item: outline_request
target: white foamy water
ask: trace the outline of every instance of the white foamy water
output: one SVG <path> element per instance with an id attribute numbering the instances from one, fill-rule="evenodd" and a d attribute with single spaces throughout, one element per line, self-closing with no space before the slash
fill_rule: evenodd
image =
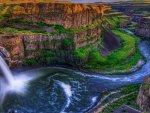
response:
<path id="1" fill-rule="evenodd" d="M 96 102 L 98 97 L 94 97 L 91 99 L 94 104 Z"/>
<path id="2" fill-rule="evenodd" d="M 13 76 L 8 66 L 2 57 L 0 55 L 0 68 L 5 77 L 5 79 L 6 79 L 8 84 L 12 84 L 13 80 L 14 82 Z"/>
<path id="3" fill-rule="evenodd" d="M 14 93 L 21 94 L 25 94 L 25 93 L 27 90 L 27 86 L 29 82 L 30 81 L 34 78 L 21 74 L 23 75 L 15 76 L 14 77 L 10 70 L 8 66 L 2 57 L 0 55 L 0 68 L 3 74 L 3 78 L 1 78 L 0 83 L 0 103 L 2 104 L 7 93 Z"/>
<path id="4" fill-rule="evenodd" d="M 121 30 L 122 30 L 128 33 L 129 34 L 133 35 L 135 34 L 131 31 L 130 30 L 121 28 Z"/>
<path id="5" fill-rule="evenodd" d="M 67 99 L 67 103 L 61 112 L 61 113 L 65 113 L 65 109 L 68 108 L 71 102 L 72 93 L 71 88 L 71 86 L 60 81 L 56 81 L 63 89 L 65 93 Z"/>

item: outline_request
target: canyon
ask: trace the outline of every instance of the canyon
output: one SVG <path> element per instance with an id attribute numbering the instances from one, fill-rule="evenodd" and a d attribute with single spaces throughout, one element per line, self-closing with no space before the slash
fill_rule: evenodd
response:
<path id="1" fill-rule="evenodd" d="M 91 5 L 85 4 L 69 3 L 71 2 L 65 3 L 64 2 L 60 3 L 55 2 L 53 3 L 34 3 L 28 2 L 30 3 L 13 4 L 9 4 L 5 6 L 1 5 L 4 17 L 6 15 L 5 19 L 0 22 L 0 27 L 4 28 L 0 33 L 0 46 L 6 49 L 10 54 L 9 59 L 8 57 L 10 66 L 21 65 L 27 63 L 35 63 L 33 59 L 39 60 L 41 57 L 45 58 L 39 62 L 43 63 L 47 63 L 46 58 L 50 63 L 67 63 L 71 65 L 81 64 L 82 65 L 86 62 L 87 58 L 83 58 L 81 59 L 77 57 L 79 56 L 75 53 L 75 49 L 76 50 L 89 45 L 93 45 L 94 48 L 98 47 L 98 44 L 93 44 L 99 42 L 101 35 L 101 31 L 98 27 L 102 26 L 102 22 L 101 18 L 106 10 L 111 10 L 111 7 L 103 5 Z M 12 26 L 7 30 L 3 30 L 8 26 Z M 58 60 L 61 58 L 65 60 L 62 61 Z M 45 51 L 45 56 L 42 55 Z M 22 31 L 26 29 L 26 32 Z M 10 28 L 13 30 L 9 30 Z"/>
<path id="2" fill-rule="evenodd" d="M 87 111 L 97 104 L 97 102 L 103 93 L 109 93 L 108 91 L 113 90 L 131 84 L 137 84 L 131 88 L 131 92 L 127 87 L 126 91 L 121 92 L 122 88 L 115 92 L 119 94 L 116 100 L 121 100 L 127 96 L 134 96 L 134 100 L 128 100 L 135 104 L 135 98 L 141 109 L 139 110 L 150 112 L 149 88 L 150 77 L 146 77 L 141 87 L 137 98 L 138 87 L 137 83 L 141 82 L 144 77 L 150 74 L 149 69 L 149 49 L 150 45 L 148 41 L 140 41 L 150 38 L 150 18 L 143 16 L 139 16 L 136 12 L 138 8 L 143 8 L 139 4 L 133 7 L 131 2 L 126 6 L 114 3 L 105 5 L 97 3 L 98 4 L 83 4 L 68 2 L 52 2 L 40 0 L 25 0 L 27 1 L 18 0 L 14 2 L 10 0 L 5 1 L 0 0 L 0 59 L 2 72 L 4 69 L 4 63 L 8 69 L 7 63 L 14 71 L 14 78 L 18 78 L 19 82 L 23 83 L 22 80 L 31 80 L 23 74 L 28 75 L 36 82 L 27 83 L 31 85 L 28 95 L 25 97 L 18 96 L 11 98 L 12 100 L 7 99 L 4 103 L 4 110 L 9 110 L 14 104 L 15 108 L 24 112 L 29 111 L 21 108 L 23 106 L 24 106 L 30 109 L 47 113 L 51 110 L 57 113 L 64 112 L 83 112 Z M 66 66 L 84 71 L 82 72 L 56 67 L 47 67 L 52 65 L 53 66 Z M 24 67 L 31 68 L 32 70 L 24 72 L 20 74 L 15 68 L 25 71 Z M 8 81 L 4 78 L 2 77 L 2 83 Z M 100 74 L 86 73 L 85 71 L 98 73 Z M 41 67 L 37 69 L 33 69 L 34 66 Z M 114 9 L 124 13 L 112 11 Z M 148 9 L 147 3 L 143 5 Z M 32 102 L 29 106 L 28 104 L 32 99 Z M 20 97 L 15 102 L 16 97 Z M 132 27 L 133 32 L 129 30 Z M 16 107 L 19 103 L 20 107 Z M 112 99 L 112 104 L 115 103 Z M 46 107 L 42 105 L 45 103 Z M 37 104 L 41 106 L 36 107 Z M 1 85 L 0 88 L 4 89 Z M 39 100 L 33 99 L 38 98 Z"/>

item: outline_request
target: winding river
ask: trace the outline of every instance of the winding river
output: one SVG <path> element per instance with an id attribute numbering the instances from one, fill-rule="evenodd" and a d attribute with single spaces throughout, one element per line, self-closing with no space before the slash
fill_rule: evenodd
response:
<path id="1" fill-rule="evenodd" d="M 38 76 L 38 78 L 37 78 L 28 84 L 28 88 L 24 94 L 9 93 L 5 99 L 5 100 L 2 107 L 4 112 L 6 113 L 7 111 L 11 109 L 16 110 L 20 113 L 82 113 L 93 106 L 95 104 L 103 91 L 115 89 L 119 87 L 132 84 L 139 83 L 143 80 L 144 77 L 150 74 L 150 43 L 146 41 L 144 41 L 139 44 L 139 48 L 140 50 L 147 60 L 146 64 L 139 70 L 131 74 L 127 75 L 108 75 L 92 74 L 84 73 L 68 69 L 63 68 L 55 67 L 40 68 L 24 72 L 18 73 L 20 74 L 15 74 L 15 76 L 19 76 L 25 74 L 29 76 Z"/>

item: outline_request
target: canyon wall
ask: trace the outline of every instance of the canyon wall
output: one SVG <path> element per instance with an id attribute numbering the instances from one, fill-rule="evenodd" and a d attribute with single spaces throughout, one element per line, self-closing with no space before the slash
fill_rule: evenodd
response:
<path id="1" fill-rule="evenodd" d="M 143 111 L 149 113 L 150 111 L 150 76 L 149 76 L 145 78 L 140 88 L 139 94 L 138 95 L 137 102 Z"/>
<path id="2" fill-rule="evenodd" d="M 20 63 L 20 66 L 23 62 L 24 56 L 24 46 L 22 38 L 21 38 L 17 36 L 12 36 L 6 35 L 8 36 L 4 35 L 4 37 L 1 33 L 0 38 L 0 46 L 3 47 L 4 47 L 4 48 L 9 54 L 8 56 L 7 53 L 3 53 L 7 59 L 8 61 L 9 59 L 9 64 L 11 65 L 12 63 L 15 67 L 15 65 L 19 65 Z M 5 51 L 1 51 L 1 52 L 5 52 Z"/>
<path id="3" fill-rule="evenodd" d="M 1 31 L 0 38 L 0 46 L 4 47 L 10 54 L 10 64 L 14 66 L 18 63 L 19 64 L 34 64 L 38 63 L 47 64 L 66 64 L 79 66 L 83 66 L 87 61 L 89 52 L 87 51 L 86 55 L 82 58 L 82 54 L 77 54 L 79 50 L 86 47 L 86 46 L 97 47 L 101 36 L 101 32 L 100 27 L 102 23 L 101 19 L 105 10 L 108 10 L 112 8 L 102 5 L 92 5 L 82 4 L 70 3 L 31 3 L 9 4 L 2 8 L 2 12 L 8 12 L 6 13 L 9 17 L 6 23 L 5 21 L 0 22 L 1 27 L 8 28 L 8 30 Z M 58 30 L 63 30 L 66 32 L 58 31 Z M 59 28 L 56 30 L 55 27 Z M 17 21 L 18 22 L 14 22 L 14 20 Z"/>
<path id="4" fill-rule="evenodd" d="M 38 22 L 43 22 L 49 24 L 58 24 L 63 26 L 66 28 L 75 28 L 83 26 L 86 26 L 93 23 L 93 21 L 102 16 L 105 10 L 109 10 L 112 8 L 102 5 L 89 5 L 85 4 L 67 3 L 28 3 L 24 4 L 15 5 L 11 6 L 12 8 L 13 9 L 9 12 L 13 15 L 13 18 L 18 18 L 29 21 Z"/>
<path id="5" fill-rule="evenodd" d="M 148 38 L 149 40 L 150 36 L 150 18 L 144 18 L 139 21 L 137 27 L 136 25 L 135 33 L 140 36 L 144 38 Z"/>

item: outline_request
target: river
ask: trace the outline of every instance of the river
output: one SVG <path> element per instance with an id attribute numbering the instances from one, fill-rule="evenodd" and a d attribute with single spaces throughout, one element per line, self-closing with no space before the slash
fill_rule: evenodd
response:
<path id="1" fill-rule="evenodd" d="M 25 94 L 23 94 L 9 93 L 5 99 L 5 100 L 2 107 L 4 112 L 6 113 L 7 111 L 11 109 L 19 111 L 16 113 L 82 113 L 84 112 L 93 106 L 97 101 L 100 96 L 101 93 L 107 90 L 112 90 L 120 87 L 123 86 L 132 84 L 141 83 L 145 76 L 149 75 L 150 73 L 150 42 L 146 41 L 142 41 L 138 46 L 141 52 L 145 57 L 147 61 L 140 70 L 136 71 L 136 72 L 126 75 L 108 75 L 94 74 L 90 74 L 63 68 L 57 67 L 45 67 L 31 70 L 15 74 L 15 76 L 19 76 L 23 74 L 25 74 L 29 76 L 38 76 L 38 78 L 37 78 L 28 84 L 28 88 Z"/>

